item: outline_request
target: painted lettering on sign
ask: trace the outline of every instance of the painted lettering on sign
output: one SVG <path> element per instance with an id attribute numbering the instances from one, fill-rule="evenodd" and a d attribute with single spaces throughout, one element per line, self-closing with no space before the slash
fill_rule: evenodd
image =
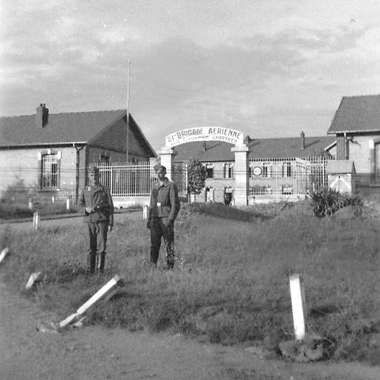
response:
<path id="1" fill-rule="evenodd" d="M 173 147 L 182 144 L 194 141 L 222 141 L 227 142 L 233 144 L 239 144 L 243 143 L 243 133 L 239 131 L 227 128 L 217 127 L 199 127 L 197 128 L 185 129 L 172 134 L 166 136 L 166 146 Z"/>

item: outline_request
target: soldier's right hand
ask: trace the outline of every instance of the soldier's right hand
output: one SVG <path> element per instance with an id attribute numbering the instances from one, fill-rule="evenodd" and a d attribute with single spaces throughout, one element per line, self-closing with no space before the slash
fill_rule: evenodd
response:
<path id="1" fill-rule="evenodd" d="M 91 214 L 93 210 L 94 209 L 90 207 L 86 207 L 86 209 L 85 209 L 87 214 Z"/>

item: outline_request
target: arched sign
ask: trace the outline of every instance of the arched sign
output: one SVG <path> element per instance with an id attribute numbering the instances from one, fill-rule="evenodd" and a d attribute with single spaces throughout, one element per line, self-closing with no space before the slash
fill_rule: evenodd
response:
<path id="1" fill-rule="evenodd" d="M 169 135 L 165 139 L 167 147 L 172 147 L 180 145 L 186 143 L 196 141 L 220 141 L 227 142 L 233 144 L 243 144 L 244 140 L 243 133 L 239 131 L 227 128 L 207 126 L 205 127 L 198 127 L 186 129 L 179 131 Z"/>

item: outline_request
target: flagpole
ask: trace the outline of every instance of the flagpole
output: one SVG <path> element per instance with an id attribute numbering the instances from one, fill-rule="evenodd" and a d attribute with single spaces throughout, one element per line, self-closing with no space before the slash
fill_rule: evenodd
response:
<path id="1" fill-rule="evenodd" d="M 130 66 L 131 62 L 129 60 L 128 62 L 128 68 L 127 87 L 127 101 L 126 120 L 126 160 L 127 164 L 129 161 L 129 157 L 128 159 L 129 153 L 129 124 L 130 112 L 129 108 L 130 88 Z"/>

